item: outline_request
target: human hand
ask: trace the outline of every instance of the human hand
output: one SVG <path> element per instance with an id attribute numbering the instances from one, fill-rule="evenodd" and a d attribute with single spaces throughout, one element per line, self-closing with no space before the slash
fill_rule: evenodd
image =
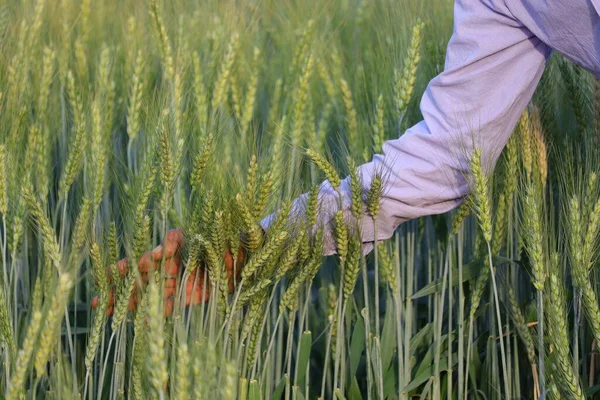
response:
<path id="1" fill-rule="evenodd" d="M 163 295 L 164 299 L 164 313 L 166 318 L 172 314 L 174 306 L 174 296 L 178 286 L 181 268 L 181 258 L 180 251 L 185 241 L 183 230 L 175 229 L 168 232 L 162 244 L 151 251 L 146 252 L 140 259 L 138 263 L 138 269 L 143 282 L 147 282 L 149 274 L 160 268 L 164 257 L 165 274 Z M 201 304 L 209 299 L 211 287 L 210 281 L 202 266 L 188 276 L 185 286 L 185 306 Z M 234 272 L 234 256 L 228 248 L 224 255 L 224 262 L 229 280 L 229 292 L 233 291 L 235 285 Z M 122 259 L 117 264 L 117 268 L 121 276 L 128 276 L 128 264 L 126 259 Z M 135 290 L 128 302 L 128 307 L 131 312 L 136 309 L 139 299 Z M 114 288 L 110 290 L 107 311 L 107 315 L 112 315 L 114 308 Z M 241 267 L 244 256 L 243 248 L 239 248 L 237 256 L 237 265 Z M 98 296 L 92 300 L 92 307 L 96 308 L 98 304 Z M 236 276 L 239 276 L 240 269 L 238 266 Z"/>

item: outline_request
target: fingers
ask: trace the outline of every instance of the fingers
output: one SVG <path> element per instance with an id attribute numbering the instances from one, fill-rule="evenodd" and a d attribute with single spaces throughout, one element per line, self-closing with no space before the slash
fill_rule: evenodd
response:
<path id="1" fill-rule="evenodd" d="M 116 263 L 116 265 L 111 264 L 105 268 L 108 281 L 111 285 L 113 282 L 114 274 L 115 266 L 117 270 L 118 270 L 121 277 L 125 277 L 128 273 L 128 263 L 126 259 L 122 259 Z M 94 283 L 97 285 L 98 283 L 96 279 L 94 279 Z"/>
<path id="2" fill-rule="evenodd" d="M 107 306 L 106 315 L 110 317 L 113 313 L 114 309 L 114 297 L 112 289 L 109 293 L 109 300 Z M 97 308 L 99 304 L 99 298 L 100 297 L 96 296 L 92 299 L 91 305 L 93 309 Z"/>
<path id="3" fill-rule="evenodd" d="M 158 260 L 154 260 L 151 252 L 147 252 L 141 257 L 138 267 L 143 277 L 145 273 L 154 271 L 160 268 L 162 257 Z M 165 272 L 167 276 L 173 276 L 178 274 L 181 262 L 181 258 L 179 255 L 175 255 L 175 256 L 171 258 L 167 258 L 165 261 Z"/>
<path id="4" fill-rule="evenodd" d="M 165 317 L 169 316 L 173 312 L 174 306 L 174 298 L 177 288 L 177 276 L 179 273 L 181 265 L 181 258 L 178 253 L 184 243 L 184 237 L 182 229 L 175 229 L 168 232 L 162 244 L 151 251 L 146 252 L 140 259 L 138 265 L 142 281 L 147 282 L 151 272 L 160 268 L 163 258 L 165 259 L 164 265 L 166 278 L 164 282 L 164 290 L 163 295 L 165 299 L 164 306 Z M 194 286 L 195 276 L 189 278 L 186 287 L 186 292 L 189 294 L 187 303 L 194 302 L 194 304 L 199 304 L 202 296 L 202 287 L 200 279 Z M 128 263 L 126 259 L 122 259 L 116 265 L 116 269 L 118 270 L 121 277 L 125 277 L 129 272 Z M 106 313 L 109 317 L 114 313 L 114 290 L 110 290 Z M 128 301 L 128 307 L 129 311 L 133 311 L 137 308 L 138 302 L 138 297 L 135 292 Z M 99 297 L 94 297 L 91 304 L 94 309 L 99 306 Z M 110 278 L 113 273 L 109 273 Z"/>
<path id="5" fill-rule="evenodd" d="M 112 289 L 109 293 L 109 298 L 106 313 L 107 316 L 112 316 L 114 309 L 114 292 Z"/>
<path id="6" fill-rule="evenodd" d="M 123 259 L 116 263 L 116 265 L 118 270 L 121 277 L 125 277 L 128 273 L 128 263 L 126 259 Z"/>
<path id="7" fill-rule="evenodd" d="M 210 285 L 208 281 L 208 278 L 204 279 L 204 270 L 197 270 L 196 273 L 189 276 L 186 283 L 186 291 L 185 306 L 193 305 L 197 305 L 208 301 L 210 293 Z"/>
<path id="8" fill-rule="evenodd" d="M 160 261 L 163 257 L 170 258 L 174 256 L 184 244 L 184 237 L 183 230 L 179 229 L 175 229 L 167 232 L 167 234 L 163 242 L 163 245 L 158 246 L 151 252 L 151 256 L 154 261 Z M 163 251 L 165 253 L 163 256 Z"/>
<path id="9" fill-rule="evenodd" d="M 169 297 L 165 299 L 164 304 L 164 314 L 165 318 L 167 318 L 172 314 L 174 307 L 174 297 Z"/>
<path id="10" fill-rule="evenodd" d="M 137 297 L 136 293 L 133 293 L 129 300 L 128 305 L 128 310 L 130 311 L 134 311 L 137 307 Z"/>
<path id="11" fill-rule="evenodd" d="M 162 261 L 164 255 L 165 260 L 176 259 L 177 266 L 181 262 L 178 253 L 184 243 L 184 237 L 183 230 L 179 229 L 175 229 L 167 232 L 167 234 L 162 244 L 156 247 L 154 250 L 146 252 L 140 259 L 138 264 L 139 270 L 142 273 L 151 271 L 156 269 Z M 121 276 L 126 276 L 128 272 L 128 264 L 126 259 L 122 259 L 117 263 L 117 267 Z"/>
<path id="12" fill-rule="evenodd" d="M 177 280 L 174 278 L 166 278 L 165 281 L 163 295 L 164 298 L 174 296 L 177 286 Z"/>
<path id="13" fill-rule="evenodd" d="M 172 313 L 174 305 L 173 300 L 177 287 L 177 280 L 174 278 L 165 279 L 164 291 L 165 305 L 165 317 L 168 317 Z M 113 291 L 110 291 L 107 305 L 106 314 L 108 316 L 112 316 L 114 309 L 114 296 Z M 128 302 L 128 310 L 132 312 L 137 309 L 138 301 L 138 297 L 136 292 L 134 292 Z M 92 299 L 91 304 L 92 308 L 95 309 L 99 306 L 99 297 L 97 296 Z"/>
<path id="14" fill-rule="evenodd" d="M 239 247 L 237 254 L 236 261 L 234 264 L 234 257 L 231 251 L 228 249 L 225 254 L 224 258 L 228 279 L 228 286 L 229 294 L 233 292 L 235 288 L 235 281 L 239 278 L 243 264 L 244 256 L 244 251 L 243 247 Z M 235 277 L 233 276 L 235 272 Z"/>
<path id="15" fill-rule="evenodd" d="M 165 273 L 168 277 L 172 277 L 176 276 L 180 272 L 179 271 L 181 260 L 179 256 L 170 259 L 165 262 Z"/>
<path id="16" fill-rule="evenodd" d="M 140 259 L 138 263 L 138 268 L 140 272 L 144 273 L 155 270 L 155 264 L 152 258 L 151 252 L 146 252 Z"/>

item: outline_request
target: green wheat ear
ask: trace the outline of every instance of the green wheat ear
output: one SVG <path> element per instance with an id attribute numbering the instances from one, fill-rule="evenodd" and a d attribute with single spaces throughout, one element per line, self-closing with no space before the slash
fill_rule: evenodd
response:
<path id="1" fill-rule="evenodd" d="M 461 226 L 465 219 L 470 215 L 473 208 L 472 201 L 472 194 L 468 194 L 465 198 L 454 215 L 452 219 L 451 228 L 451 233 L 454 235 L 458 234 Z"/>
<path id="2" fill-rule="evenodd" d="M 4 144 L 0 144 L 0 213 L 5 216 L 8 210 L 8 195 L 7 191 L 8 187 L 7 180 L 8 180 L 7 167 L 6 148 Z"/>
<path id="3" fill-rule="evenodd" d="M 98 244 L 95 241 L 90 248 L 90 257 L 92 261 L 93 274 L 98 287 L 99 299 L 95 314 L 93 319 L 92 326 L 88 341 L 85 358 L 85 365 L 87 370 L 91 371 L 93 367 L 93 363 L 101 337 L 104 326 L 106 322 L 106 310 L 108 305 L 109 295 L 108 278 L 102 260 Z"/>
<path id="4" fill-rule="evenodd" d="M 75 283 L 69 273 L 61 273 L 56 286 L 62 288 L 54 294 L 48 309 L 45 322 L 41 331 L 39 342 L 34 359 L 34 365 L 36 372 L 39 376 L 43 376 L 46 371 L 46 367 L 52 348 L 58 339 L 57 333 L 61 323 L 65 307 L 67 304 L 71 289 Z"/>
<path id="5" fill-rule="evenodd" d="M 350 235 L 348 247 L 348 260 L 345 264 L 344 274 L 343 289 L 344 299 L 348 299 L 352 294 L 356 285 L 360 271 L 360 266 L 362 250 L 362 244 L 359 238 L 354 235 Z"/>
<path id="6" fill-rule="evenodd" d="M 411 42 L 406 56 L 404 62 L 404 67 L 401 74 L 396 70 L 396 105 L 400 115 L 404 114 L 412 97 L 416 80 L 417 69 L 421 58 L 420 53 L 422 42 L 422 32 L 425 24 L 419 20 L 413 28 Z"/>
<path id="7" fill-rule="evenodd" d="M 52 261 L 53 265 L 57 270 L 61 270 L 61 262 L 62 256 L 59 245 L 57 241 L 55 232 L 46 213 L 37 199 L 29 186 L 25 186 L 22 191 L 22 196 L 29 209 L 30 212 L 39 226 L 42 235 L 44 247 L 44 254 L 48 259 Z"/>
<path id="8" fill-rule="evenodd" d="M 392 263 L 392 257 L 396 257 L 396 254 L 391 254 L 388 246 L 384 243 L 379 244 L 380 268 L 381 274 L 383 279 L 389 286 L 393 294 L 396 295 L 398 292 L 398 286 L 396 278 L 396 272 Z"/>
<path id="9" fill-rule="evenodd" d="M 483 172 L 482 161 L 482 155 L 480 149 L 475 149 L 471 158 L 470 165 L 472 180 L 472 190 L 474 198 L 473 204 L 475 208 L 475 213 L 479 221 L 484 237 L 485 241 L 491 243 L 492 239 L 492 213 L 490 196 L 489 191 L 488 179 Z"/>
<path id="10" fill-rule="evenodd" d="M 526 323 L 525 318 L 518 303 L 513 289 L 507 283 L 506 288 L 511 309 L 511 314 L 519 335 L 526 349 L 529 362 L 533 365 L 536 364 L 536 359 L 535 348 L 533 338 Z"/>
<path id="11" fill-rule="evenodd" d="M 12 325 L 8 314 L 7 307 L 7 300 L 4 293 L 3 289 L 0 293 L 0 343 L 6 344 L 8 349 L 14 350 L 15 346 L 13 335 Z"/>
<path id="12" fill-rule="evenodd" d="M 532 176 L 531 175 L 533 168 L 533 147 L 532 140 L 531 123 L 529 111 L 525 110 L 519 120 L 518 125 L 521 153 L 521 158 L 524 170 L 528 176 Z"/>
<path id="13" fill-rule="evenodd" d="M 71 186 L 82 167 L 83 156 L 87 138 L 86 131 L 87 127 L 83 107 L 83 101 L 77 89 L 73 74 L 69 71 L 67 76 L 68 80 L 69 98 L 71 102 L 74 116 L 75 136 L 72 140 L 67 160 L 64 168 L 60 186 L 62 196 L 66 196 Z"/>
<path id="14" fill-rule="evenodd" d="M 383 180 L 381 174 L 376 174 L 372 181 L 371 180 L 371 185 L 368 191 L 366 203 L 367 203 L 367 210 L 372 217 L 376 218 L 379 214 L 383 187 Z"/>
<path id="15" fill-rule="evenodd" d="M 177 361 L 180 371 L 177 376 L 176 383 L 175 394 L 175 398 L 182 399 L 188 398 L 188 394 L 190 386 L 190 362 L 189 351 L 188 346 L 184 339 L 180 339 L 177 345 Z"/>
<path id="16" fill-rule="evenodd" d="M 358 121 L 357 112 L 354 103 L 352 92 L 346 80 L 342 79 L 340 82 L 340 87 L 342 92 L 344 105 L 346 110 L 346 123 L 348 131 L 348 141 L 349 145 L 352 150 L 353 154 L 357 153 L 360 145 L 358 141 L 359 140 L 358 125 Z"/>
<path id="17" fill-rule="evenodd" d="M 25 339 L 16 359 L 17 361 L 16 367 L 11 379 L 7 395 L 7 400 L 20 399 L 24 384 L 27 377 L 27 371 L 32 357 L 37 344 L 38 336 L 40 329 L 42 326 L 42 312 L 38 311 L 35 311 L 32 316 L 31 320 L 28 327 Z"/>
<path id="18" fill-rule="evenodd" d="M 202 189 L 202 181 L 205 175 L 207 168 L 213 157 L 215 149 L 214 148 L 214 140 L 211 133 L 202 139 L 202 143 L 200 151 L 194 160 L 193 167 L 191 174 L 191 182 L 195 190 L 201 193 Z"/>
<path id="19" fill-rule="evenodd" d="M 211 107 L 213 111 L 216 110 L 225 103 L 227 93 L 227 89 L 230 82 L 233 66 L 237 55 L 239 44 L 239 35 L 237 34 L 233 34 L 227 47 L 227 52 L 225 56 L 219 76 L 216 81 L 213 99 Z"/>
<path id="20" fill-rule="evenodd" d="M 342 270 L 348 254 L 348 228 L 344 219 L 343 211 L 338 211 L 335 215 L 334 219 L 335 223 L 335 237 L 337 249 L 337 253 L 339 257 L 340 263 Z"/>
<path id="21" fill-rule="evenodd" d="M 129 106 L 127 112 L 127 133 L 129 137 L 129 141 L 132 142 L 136 139 L 141 127 L 141 113 L 144 90 L 145 86 L 144 77 L 144 57 L 142 51 L 138 50 L 136 58 L 134 70 L 131 82 L 129 100 Z"/>
<path id="22" fill-rule="evenodd" d="M 362 217 L 364 205 L 363 199 L 363 195 L 364 189 L 357 170 L 356 165 L 354 161 L 350 156 L 346 159 L 350 173 L 349 171 L 351 194 L 352 203 L 351 206 L 351 212 L 354 218 L 358 221 L 360 221 Z"/>
<path id="23" fill-rule="evenodd" d="M 309 54 L 298 82 L 295 97 L 295 105 L 292 116 L 291 125 L 291 141 L 292 149 L 296 149 L 301 145 L 306 126 L 307 116 L 307 109 L 310 102 L 310 84 L 314 62 L 314 56 Z M 296 167 L 293 164 L 292 167 Z"/>
<path id="24" fill-rule="evenodd" d="M 376 109 L 376 121 L 373 127 L 374 136 L 373 137 L 373 151 L 376 153 L 381 153 L 383 145 L 385 141 L 385 117 L 384 98 L 382 94 L 380 94 L 377 100 Z"/>
<path id="25" fill-rule="evenodd" d="M 572 260 L 572 267 L 573 285 L 580 290 L 584 310 L 591 328 L 593 334 L 597 341 L 600 339 L 600 310 L 596 293 L 589 277 L 589 270 L 593 264 L 594 256 L 594 252 L 599 229 L 600 231 L 600 217 L 598 214 L 600 211 L 600 197 L 596 202 L 589 215 L 583 214 L 585 207 L 581 207 L 578 196 L 573 196 L 569 204 L 569 238 L 570 253 Z M 583 215 L 587 222 L 587 226 L 582 224 Z"/>
<path id="26" fill-rule="evenodd" d="M 164 352 L 165 346 L 165 337 L 163 333 L 163 329 L 164 315 L 161 285 L 157 283 L 151 283 L 147 292 L 148 300 L 148 306 L 146 316 L 148 323 L 147 336 L 148 353 L 146 363 L 148 371 L 150 371 L 150 381 L 155 391 L 159 393 L 163 392 L 163 385 L 168 381 L 167 363 Z"/>
<path id="27" fill-rule="evenodd" d="M 547 325 L 549 332 L 550 339 L 554 345 L 555 354 L 551 366 L 556 375 L 559 391 L 567 398 L 585 399 L 585 397 L 577 377 L 573 370 L 573 366 L 572 357 L 570 352 L 567 321 L 568 319 L 564 307 L 565 302 L 564 291 L 561 280 L 556 273 L 552 272 L 549 277 L 547 304 L 549 311 L 546 315 L 549 321 Z M 553 263 L 556 267 L 558 257 L 555 253 L 553 257 Z"/>
<path id="28" fill-rule="evenodd" d="M 334 188 L 337 189 L 340 187 L 341 183 L 340 177 L 335 169 L 331 163 L 325 159 L 322 155 L 311 149 L 306 151 L 307 157 L 321 170 Z"/>
<path id="29" fill-rule="evenodd" d="M 241 118 L 240 129 L 242 133 L 242 140 L 244 141 L 247 135 L 254 112 L 260 71 L 261 61 L 261 50 L 254 46 L 253 53 L 253 60 L 252 65 L 254 72 L 251 76 L 248 85 L 243 113 L 242 112 Z"/>
<path id="30" fill-rule="evenodd" d="M 540 207 L 537 196 L 537 191 L 534 184 L 530 182 L 527 186 L 524 202 L 525 238 L 527 245 L 527 249 L 532 267 L 533 271 L 533 283 L 537 290 L 543 290 L 546 277 L 546 269 L 544 265 L 542 226 L 542 219 Z"/>

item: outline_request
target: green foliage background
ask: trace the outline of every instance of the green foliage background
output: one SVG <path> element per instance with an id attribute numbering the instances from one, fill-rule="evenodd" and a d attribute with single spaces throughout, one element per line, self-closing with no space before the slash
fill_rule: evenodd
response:
<path id="1" fill-rule="evenodd" d="M 0 3 L 0 188 L 2 291 L 0 302 L 0 392 L 11 398 L 297 398 L 478 398 L 531 398 L 547 388 L 549 396 L 580 397 L 597 392 L 596 342 L 600 329 L 596 291 L 597 275 L 597 139 L 600 129 L 600 85 L 589 74 L 554 54 L 536 92 L 531 110 L 524 116 L 493 176 L 481 179 L 482 190 L 468 206 L 455 214 L 424 218 L 401 225 L 395 237 L 364 258 L 352 232 L 341 234 L 336 223 L 337 246 L 349 245 L 348 259 L 319 257 L 320 243 L 284 230 L 270 233 L 248 253 L 250 261 L 272 251 L 264 268 L 275 275 L 296 236 L 313 258 L 295 257 L 290 274 L 274 282 L 262 280 L 262 269 L 237 293 L 249 294 L 247 306 L 235 309 L 237 296 L 214 292 L 210 303 L 186 309 L 177 291 L 173 316 L 163 320 L 160 287 L 150 283 L 137 311 L 125 311 L 137 274 L 119 277 L 113 267 L 122 256 L 135 263 L 145 251 L 160 243 L 169 228 L 186 229 L 185 266 L 215 273 L 213 282 L 223 278 L 216 264 L 206 265 L 212 245 L 216 254 L 257 228 L 257 222 L 332 175 L 306 156 L 307 148 L 328 160 L 343 177 L 351 170 L 346 155 L 360 165 L 381 149 L 381 140 L 395 138 L 420 119 L 418 100 L 429 80 L 443 69 L 445 46 L 452 32 L 452 2 L 439 0 L 163 1 L 20 0 Z M 91 298 L 99 294 L 103 310 L 112 286 L 120 320 L 91 309 Z M 361 271 L 354 293 L 344 302 L 343 295 L 352 264 Z M 495 235 L 487 248 L 479 227 L 488 221 Z M 296 290 L 286 308 L 278 305 L 296 281 Z M 248 293 L 262 281 L 267 289 Z M 249 219 L 244 206 L 256 211 Z M 273 238 L 285 231 L 281 244 Z M 491 268 L 497 280 L 488 282 Z M 480 210 L 487 197 L 487 214 Z"/>

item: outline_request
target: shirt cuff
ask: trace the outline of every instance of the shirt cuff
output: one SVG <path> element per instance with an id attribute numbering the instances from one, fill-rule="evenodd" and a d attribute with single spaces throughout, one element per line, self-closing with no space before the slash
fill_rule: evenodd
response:
<path id="1" fill-rule="evenodd" d="M 323 241 L 323 256 L 329 256 L 337 253 L 334 220 L 335 215 L 340 209 L 340 201 L 339 197 L 341 192 L 341 207 L 344 219 L 350 227 L 354 226 L 358 228 L 363 246 L 363 255 L 371 252 L 374 246 L 375 236 L 374 219 L 366 212 L 366 208 L 363 203 L 363 214 L 358 224 L 350 209 L 352 202 L 351 197 L 350 181 L 347 177 L 341 182 L 339 194 L 326 179 L 321 185 L 319 192 L 319 203 L 317 223 L 319 227 L 323 226 L 324 230 Z M 377 220 L 378 241 L 384 240 L 391 237 L 395 229 L 386 223 L 394 219 L 385 215 L 385 207 L 380 207 L 380 214 Z M 308 193 L 305 193 L 293 201 L 290 213 L 290 219 L 306 220 L 306 208 Z M 273 213 L 259 222 L 262 228 L 266 233 L 278 214 Z M 311 232 L 315 232 L 317 227 L 312 227 Z M 382 197 L 382 204 L 386 201 Z"/>

